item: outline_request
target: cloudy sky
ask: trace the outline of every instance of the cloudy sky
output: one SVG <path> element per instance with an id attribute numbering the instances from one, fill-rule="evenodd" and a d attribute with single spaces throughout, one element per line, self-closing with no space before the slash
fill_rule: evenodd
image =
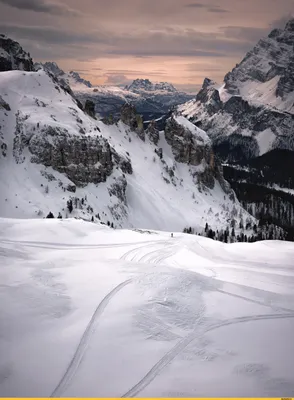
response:
<path id="1" fill-rule="evenodd" d="M 185 90 L 193 90 L 199 87 L 205 76 L 221 81 L 225 73 L 229 71 L 260 38 L 266 35 L 274 27 L 283 27 L 294 11 L 294 0 L 140 0 L 0 0 L 0 31 L 19 41 L 35 60 L 56 61 L 63 70 L 76 70 L 84 77 L 97 84 L 125 84 L 134 79 L 143 77 L 156 81 L 168 81 Z"/>

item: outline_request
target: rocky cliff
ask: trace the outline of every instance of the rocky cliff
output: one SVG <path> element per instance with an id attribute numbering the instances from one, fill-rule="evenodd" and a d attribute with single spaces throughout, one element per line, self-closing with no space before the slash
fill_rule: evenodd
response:
<path id="1" fill-rule="evenodd" d="M 0 71 L 18 70 L 31 71 L 33 70 L 33 62 L 31 58 L 29 53 L 25 52 L 18 42 L 15 41 L 0 33 Z"/>

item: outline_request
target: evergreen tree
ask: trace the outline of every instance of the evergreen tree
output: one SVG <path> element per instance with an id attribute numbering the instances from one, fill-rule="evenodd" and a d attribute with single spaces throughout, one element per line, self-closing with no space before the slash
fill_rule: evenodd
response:
<path id="1" fill-rule="evenodd" d="M 73 203 L 71 199 L 67 201 L 67 207 L 69 212 L 72 213 L 73 209 Z"/>
<path id="2" fill-rule="evenodd" d="M 46 218 L 55 218 L 52 212 L 50 211 Z"/>

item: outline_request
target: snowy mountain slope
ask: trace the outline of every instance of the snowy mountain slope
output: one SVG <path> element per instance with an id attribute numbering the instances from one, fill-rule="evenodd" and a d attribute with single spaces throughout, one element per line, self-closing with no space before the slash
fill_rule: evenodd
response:
<path id="1" fill-rule="evenodd" d="M 273 30 L 267 38 L 260 40 L 257 44 L 234 69 L 224 77 L 224 84 L 220 86 L 208 84 L 205 80 L 202 89 L 197 95 L 195 99 L 179 107 L 180 112 L 205 130 L 212 139 L 221 156 L 228 161 L 238 161 L 260 156 L 274 149 L 283 149 L 294 150 L 294 83 L 293 79 L 294 67 L 294 18 L 287 23 L 285 30 Z"/>
<path id="2" fill-rule="evenodd" d="M 168 233 L 159 232 L 116 230 L 74 219 L 60 220 L 26 220 L 0 219 L 0 318 L 0 396 L 5 397 L 216 397 L 293 397 L 294 389 L 293 370 L 294 288 L 294 243 L 273 241 L 254 243 L 223 244 L 206 238 L 176 233 L 172 239 Z"/>
<path id="3" fill-rule="evenodd" d="M 267 38 L 261 39 L 257 44 L 232 71 L 225 76 L 223 84 L 219 85 L 206 78 L 202 88 L 195 99 L 179 107 L 179 112 L 207 132 L 212 141 L 215 154 L 227 164 L 224 168 L 224 175 L 235 191 L 243 206 L 259 219 L 277 224 L 288 231 L 288 239 L 294 240 L 293 222 L 294 218 L 294 196 L 289 195 L 289 190 L 294 189 L 293 161 L 294 157 L 294 80 L 294 18 L 282 29 L 272 31 Z M 269 190 L 269 187 L 283 187 L 284 191 Z"/>
<path id="4" fill-rule="evenodd" d="M 136 133 L 136 128 L 131 128 L 133 115 L 129 115 L 129 126 L 121 121 L 117 124 L 107 125 L 86 115 L 79 107 L 74 98 L 60 87 L 43 69 L 36 72 L 10 71 L 0 73 L 0 90 L 10 109 L 0 108 L 1 149 L 0 206 L 1 216 L 12 217 L 44 217 L 52 210 L 56 218 L 59 212 L 64 217 L 69 216 L 67 202 L 72 198 L 74 210 L 71 215 L 90 219 L 92 215 L 104 222 L 113 222 L 115 226 L 176 230 L 181 230 L 186 226 L 192 226 L 201 231 L 207 221 L 214 228 L 225 228 L 234 217 L 238 223 L 241 214 L 244 219 L 254 220 L 239 205 L 212 158 L 210 142 L 205 133 L 191 124 L 182 116 L 170 120 L 168 133 L 156 131 Z"/>

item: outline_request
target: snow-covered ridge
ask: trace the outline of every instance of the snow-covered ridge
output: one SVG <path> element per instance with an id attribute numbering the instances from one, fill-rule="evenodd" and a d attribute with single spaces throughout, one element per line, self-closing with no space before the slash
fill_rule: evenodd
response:
<path id="1" fill-rule="evenodd" d="M 175 117 L 177 122 L 199 139 L 197 150 L 189 151 L 190 142 L 182 141 L 168 144 L 164 132 L 147 132 L 139 135 L 127 125 L 123 123 L 108 125 L 85 114 L 71 95 L 60 87 L 43 69 L 36 72 L 10 71 L 0 73 L 0 89 L 3 99 L 10 109 L 0 107 L 0 165 L 1 169 L 0 186 L 0 208 L 2 216 L 27 217 L 44 217 L 51 211 L 54 215 L 73 216 L 110 222 L 117 226 L 181 230 L 191 225 L 201 231 L 208 220 L 212 228 L 225 228 L 232 218 L 239 219 L 242 213 L 244 219 L 251 218 L 242 208 L 214 170 L 215 166 L 203 146 L 210 146 L 204 133 L 182 117 Z M 74 210 L 70 215 L 67 204 L 69 199 L 73 199 Z M 170 135 L 177 134 L 171 130 Z M 175 161 L 176 153 L 179 161 Z"/>

